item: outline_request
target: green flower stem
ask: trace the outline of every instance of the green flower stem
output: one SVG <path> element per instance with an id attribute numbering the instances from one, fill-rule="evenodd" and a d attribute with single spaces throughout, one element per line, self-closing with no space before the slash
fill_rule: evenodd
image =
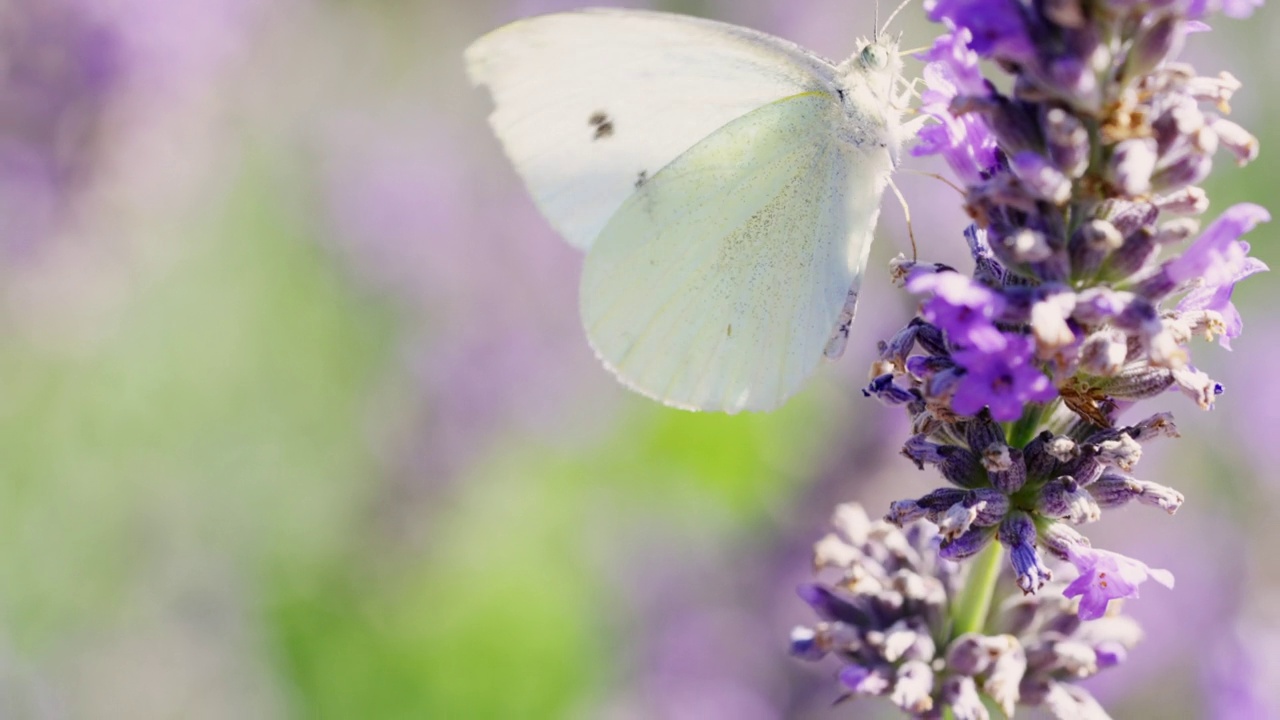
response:
<path id="1" fill-rule="evenodd" d="M 1002 708 L 992 699 L 984 693 L 981 693 L 980 698 L 988 712 L 991 720 L 1006 720 L 1006 716 Z"/>
<path id="2" fill-rule="evenodd" d="M 1030 403 L 1024 409 L 1022 417 L 1007 427 L 1006 433 L 1008 445 L 1015 448 L 1022 448 L 1035 437 L 1040 430 L 1041 423 L 1049 406 L 1037 403 Z"/>
<path id="3" fill-rule="evenodd" d="M 993 540 L 971 561 L 972 565 L 965 586 L 953 608 L 953 638 L 969 632 L 981 632 L 987 619 L 1003 562 L 1003 548 L 998 541 Z"/>

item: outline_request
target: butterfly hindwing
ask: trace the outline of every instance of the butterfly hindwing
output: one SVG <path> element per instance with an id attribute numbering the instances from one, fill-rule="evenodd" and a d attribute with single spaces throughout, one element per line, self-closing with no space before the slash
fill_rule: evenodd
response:
<path id="1" fill-rule="evenodd" d="M 770 103 L 732 122 L 680 156 L 633 194 L 610 220 L 587 255 L 582 284 L 581 309 L 588 336 L 599 357 L 630 387 L 673 406 L 691 409 L 728 411 L 773 409 L 794 393 L 822 358 L 849 291 L 860 274 L 879 196 L 869 200 L 848 197 L 848 174 L 861 157 L 839 141 L 834 131 L 841 110 L 837 99 L 823 92 L 808 92 Z"/>

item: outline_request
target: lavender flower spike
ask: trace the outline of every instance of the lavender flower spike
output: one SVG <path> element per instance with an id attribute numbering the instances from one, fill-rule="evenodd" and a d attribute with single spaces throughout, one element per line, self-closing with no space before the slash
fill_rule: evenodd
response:
<path id="1" fill-rule="evenodd" d="M 1192 356 L 1197 337 L 1230 345 L 1244 326 L 1231 297 L 1237 282 L 1267 269 L 1241 238 L 1271 216 L 1249 202 L 1229 208 L 1199 232 L 1210 199 L 1200 184 L 1220 154 L 1244 165 L 1258 156 L 1257 137 L 1224 116 L 1241 83 L 1226 73 L 1203 75 L 1175 58 L 1209 12 L 1246 16 L 1254 0 L 1031 2 L 1024 0 L 926 0 L 926 13 L 946 27 L 927 53 L 922 112 L 937 122 L 922 131 L 914 155 L 941 155 L 963 188 L 972 274 L 925 261 L 897 262 L 894 278 L 922 298 L 916 318 L 881 345 L 866 393 L 908 413 L 911 430 L 902 454 L 938 475 L 940 487 L 892 502 L 879 528 L 848 542 L 821 541 L 817 568 L 837 576 L 802 591 L 821 621 L 792 635 L 798 657 L 837 656 L 844 687 L 855 694 L 881 696 L 914 717 L 986 718 L 992 700 L 1011 718 L 1016 705 L 1040 706 L 1057 718 L 1106 718 L 1105 710 L 1075 680 L 1122 661 L 1140 632 L 1110 601 L 1135 598 L 1148 580 L 1173 588 L 1173 574 L 1110 550 L 1094 548 L 1081 530 L 1118 507 L 1136 504 L 1174 514 L 1187 499 L 1176 489 L 1132 476 L 1146 443 L 1177 435 L 1168 411 L 1124 416 L 1139 401 L 1184 402 L 1173 389 L 1207 410 L 1224 390 Z M 996 82 L 983 76 L 979 58 L 1012 77 Z"/>
<path id="2" fill-rule="evenodd" d="M 978 693 L 995 701 L 1008 718 L 1017 705 L 1042 707 L 1053 713 L 1057 694 L 1067 692 L 1084 704 L 1095 701 L 1075 683 L 1121 662 L 1140 636 L 1130 620 L 1119 616 L 1109 623 L 1082 627 L 1062 594 L 1016 596 L 992 608 L 988 628 L 948 636 L 954 625 L 947 615 L 967 582 L 966 569 L 944 560 L 926 522 L 913 523 L 901 530 L 883 521 L 870 522 L 860 505 L 839 505 L 832 522 L 836 532 L 815 544 L 814 564 L 825 579 L 801 586 L 800 593 L 816 614 L 815 624 L 795 628 L 791 634 L 791 655 L 809 662 L 839 663 L 834 673 L 843 696 L 881 697 L 916 718 L 946 716 L 988 718 Z M 1074 659 L 1081 654 L 1107 659 L 1086 667 Z M 845 551 L 831 552 L 833 542 L 844 543 Z"/>
<path id="3" fill-rule="evenodd" d="M 984 497 L 982 509 L 947 498 L 944 514 L 934 493 L 896 503 L 889 517 L 902 524 L 922 515 L 940 524 L 943 555 L 960 560 L 983 552 L 997 527 L 1023 591 L 1034 594 L 1052 575 L 1036 551 L 1039 544 L 1064 558 L 1059 537 L 1133 498 L 1172 513 L 1184 500 L 1174 488 L 1111 479 L 1091 489 L 1109 467 L 1127 473 L 1140 457 L 1144 426 L 1119 427 L 1119 414 L 1132 403 L 1177 389 L 1207 410 L 1222 387 L 1192 362 L 1190 345 L 1196 336 L 1218 337 L 1225 346 L 1243 327 L 1230 296 L 1237 282 L 1266 268 L 1239 238 L 1270 216 L 1256 204 L 1232 206 L 1184 250 L 1180 242 L 1196 233 L 1195 220 L 1166 213 L 1204 213 L 1209 198 L 1195 183 L 1210 171 L 1217 138 L 1209 128 L 1224 127 L 1232 155 L 1244 163 L 1256 155 L 1256 138 L 1220 115 L 1240 83 L 1230 76 L 1200 77 L 1186 66 L 1169 64 L 1209 5 L 1163 4 L 1158 24 L 1144 22 L 1148 3 L 1120 3 L 1106 13 L 1085 13 L 1069 3 L 980 2 L 976 0 L 936 0 L 925 5 L 930 17 L 947 27 L 928 53 L 926 113 L 938 120 L 914 152 L 943 155 L 966 187 L 965 208 L 976 223 L 965 233 L 976 267 L 972 277 L 918 262 L 904 285 L 912 293 L 928 293 L 917 320 L 895 338 L 871 392 L 909 412 L 914 430 L 907 452 L 918 464 L 933 464 L 948 482 Z M 1017 466 L 957 464 L 959 458 L 986 458 L 991 434 L 972 431 L 993 421 L 1003 425 L 998 458 L 1018 459 Z M 994 59 L 1014 77 L 1007 95 L 980 74 L 979 57 Z M 922 342 L 921 327 L 941 330 L 944 342 Z M 1071 446 L 1070 457 L 1052 449 Z"/>

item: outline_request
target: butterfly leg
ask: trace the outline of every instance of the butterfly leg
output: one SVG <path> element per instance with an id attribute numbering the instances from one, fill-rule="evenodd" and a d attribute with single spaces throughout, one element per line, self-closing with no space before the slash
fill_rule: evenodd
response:
<path id="1" fill-rule="evenodd" d="M 911 137 L 917 134 L 924 126 L 928 122 L 933 119 L 930 115 L 919 113 L 902 123 L 900 131 L 902 137 Z"/>
<path id="2" fill-rule="evenodd" d="M 902 93 L 895 101 L 896 106 L 902 108 L 908 107 L 911 99 L 919 99 L 920 94 L 916 87 L 924 80 L 919 77 L 914 78 L 909 82 L 903 78 L 899 77 L 897 81 L 904 86 Z"/>
<path id="3" fill-rule="evenodd" d="M 917 248 L 912 225 L 909 206 L 900 190 L 890 178 L 888 184 L 889 188 L 893 191 L 903 209 L 907 229 L 913 253 L 912 258 L 913 261 L 918 260 Z"/>

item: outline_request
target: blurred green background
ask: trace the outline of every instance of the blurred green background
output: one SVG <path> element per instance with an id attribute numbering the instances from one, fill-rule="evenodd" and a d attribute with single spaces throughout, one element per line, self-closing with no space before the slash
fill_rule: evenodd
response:
<path id="1" fill-rule="evenodd" d="M 516 17 L 575 6 L 563 0 L 279 0 L 4 0 L 0 5 L 0 254 L 0 333 L 0 718 L 688 718 L 865 717 L 872 705 L 828 706 L 837 694 L 828 671 L 786 657 L 787 631 L 807 616 L 793 592 L 832 504 L 855 498 L 874 510 L 935 484 L 895 453 L 906 434 L 904 418 L 857 393 L 875 349 L 913 309 L 887 282 L 887 259 L 906 246 L 898 206 L 888 202 L 850 351 L 780 413 L 729 418 L 671 411 L 623 391 L 593 359 L 576 318 L 577 256 L 535 212 L 484 123 L 489 100 L 466 85 L 460 52 L 476 36 Z M 1175 519 L 1143 507 L 1110 514 L 1091 536 L 1178 575 L 1177 591 L 1153 590 L 1129 608 L 1147 625 L 1148 641 L 1094 687 L 1119 717 L 1230 717 L 1228 699 L 1254 687 L 1272 702 L 1280 681 L 1280 573 L 1273 505 L 1280 497 L 1280 386 L 1275 382 L 1280 286 L 1263 274 L 1238 292 L 1247 327 L 1233 354 L 1201 343 L 1196 360 L 1228 386 L 1210 417 L 1174 394 L 1146 404 L 1177 413 L 1185 438 L 1151 450 L 1137 474 L 1182 489 L 1188 503 Z M 1203 73 L 1227 69 L 1246 82 L 1233 117 L 1262 138 L 1262 159 L 1241 171 L 1223 157 L 1210 187 L 1215 213 L 1239 200 L 1274 206 L 1280 99 L 1274 75 L 1280 16 L 1265 8 L 1247 23 L 1219 20 L 1187 50 Z M 751 25 L 839 58 L 872 29 L 871 3 L 828 0 L 709 0 L 649 4 Z M 902 175 L 925 257 L 964 264 L 959 211 L 932 212 L 951 191 L 926 178 Z M 935 33 L 913 6 L 899 23 L 908 45 L 925 45 Z M 1280 264 L 1273 226 L 1250 238 L 1263 260 Z"/>

